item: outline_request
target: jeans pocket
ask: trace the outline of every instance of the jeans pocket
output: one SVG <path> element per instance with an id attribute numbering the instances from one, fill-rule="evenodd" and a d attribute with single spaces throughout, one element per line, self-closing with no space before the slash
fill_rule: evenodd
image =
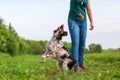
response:
<path id="1" fill-rule="evenodd" d="M 68 25 L 70 30 L 73 30 L 74 29 L 74 25 L 75 21 L 71 19 L 68 18 Z"/>

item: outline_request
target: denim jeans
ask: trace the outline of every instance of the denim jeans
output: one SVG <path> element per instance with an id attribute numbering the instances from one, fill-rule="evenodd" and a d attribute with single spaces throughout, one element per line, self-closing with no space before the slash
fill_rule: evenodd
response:
<path id="1" fill-rule="evenodd" d="M 76 65 L 77 69 L 82 63 L 83 65 L 84 57 L 85 44 L 86 40 L 87 28 L 87 22 L 86 21 L 82 22 L 77 22 L 73 20 L 68 18 L 68 26 L 71 38 L 72 45 L 72 49 L 71 52 L 72 50 L 72 55 L 76 61 Z"/>

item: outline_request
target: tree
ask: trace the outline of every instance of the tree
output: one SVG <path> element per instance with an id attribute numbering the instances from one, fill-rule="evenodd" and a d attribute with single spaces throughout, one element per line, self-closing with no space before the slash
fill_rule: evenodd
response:
<path id="1" fill-rule="evenodd" d="M 22 39 L 20 39 L 19 42 L 19 55 L 26 54 L 32 54 L 31 49 L 30 51 L 31 48 L 29 44 L 27 44 L 26 40 Z"/>
<path id="2" fill-rule="evenodd" d="M 89 45 L 89 51 L 90 53 L 94 53 L 96 49 L 96 45 L 93 43 Z"/>
<path id="3" fill-rule="evenodd" d="M 118 48 L 117 51 L 120 52 L 120 48 Z"/>
<path id="4" fill-rule="evenodd" d="M 96 53 L 101 53 L 102 51 L 102 46 L 100 44 L 96 44 Z"/>
<path id="5" fill-rule="evenodd" d="M 3 21 L 0 17 L 0 27 L 3 23 Z"/>
<path id="6" fill-rule="evenodd" d="M 85 49 L 85 53 L 89 53 L 89 51 L 86 47 Z"/>
<path id="7" fill-rule="evenodd" d="M 99 44 L 97 44 L 93 43 L 89 45 L 89 52 L 92 53 L 101 53 L 102 51 L 102 46 Z"/>
<path id="8" fill-rule="evenodd" d="M 8 36 L 8 32 L 6 27 L 3 23 L 3 21 L 4 20 L 0 19 L 0 51 L 2 52 L 6 52 L 6 37 Z"/>
<path id="9" fill-rule="evenodd" d="M 6 40 L 4 36 L 2 35 L 0 35 L 0 52 L 6 52 Z"/>
<path id="10" fill-rule="evenodd" d="M 12 56 L 18 55 L 19 53 L 19 43 L 14 36 L 15 35 L 9 35 L 9 37 L 7 39 L 7 44 L 6 49 L 7 47 L 7 52 Z"/>

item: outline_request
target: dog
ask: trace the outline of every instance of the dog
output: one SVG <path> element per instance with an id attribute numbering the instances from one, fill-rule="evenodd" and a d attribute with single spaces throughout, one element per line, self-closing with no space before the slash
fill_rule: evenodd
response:
<path id="1" fill-rule="evenodd" d="M 62 42 L 62 38 L 63 36 L 67 36 L 67 31 L 64 31 L 64 25 L 61 25 L 61 26 L 57 28 L 57 29 L 53 31 L 53 36 L 51 40 L 46 44 L 46 48 L 44 53 L 43 54 L 40 62 L 43 63 L 44 63 L 46 59 L 50 57 L 56 60 L 57 60 L 58 64 L 59 67 L 62 71 L 67 70 L 67 71 L 72 69 L 72 68 L 75 64 L 76 63 L 75 60 L 71 55 L 71 53 L 69 53 L 69 51 L 64 47 L 64 43 Z"/>

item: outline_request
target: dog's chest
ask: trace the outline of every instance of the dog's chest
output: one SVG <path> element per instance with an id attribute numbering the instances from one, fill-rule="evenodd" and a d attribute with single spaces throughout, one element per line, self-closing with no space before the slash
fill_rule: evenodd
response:
<path id="1" fill-rule="evenodd" d="M 54 51 L 58 48 L 59 48 L 63 47 L 63 43 L 62 42 L 57 40 L 58 39 L 53 38 L 47 43 L 47 47 L 50 51 Z"/>

